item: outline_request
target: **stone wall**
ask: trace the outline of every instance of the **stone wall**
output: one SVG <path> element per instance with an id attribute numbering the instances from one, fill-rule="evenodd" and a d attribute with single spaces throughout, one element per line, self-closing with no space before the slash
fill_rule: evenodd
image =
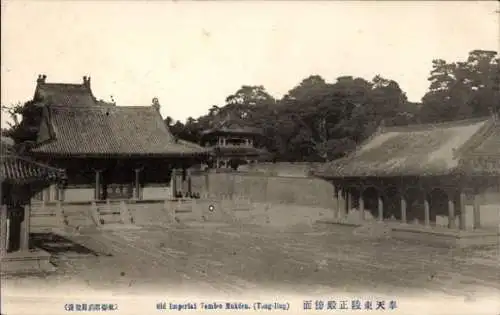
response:
<path id="1" fill-rule="evenodd" d="M 334 189 L 332 184 L 326 181 L 317 178 L 273 176 L 264 174 L 246 173 L 239 172 L 231 173 L 203 173 L 193 174 L 192 185 L 194 191 L 198 191 L 206 193 L 215 198 L 238 196 L 243 196 L 253 202 L 280 204 L 293 204 L 301 206 L 306 206 L 332 208 L 334 205 L 333 193 Z"/>
<path id="2" fill-rule="evenodd" d="M 500 187 L 492 187 L 484 192 L 479 196 L 480 208 L 480 223 L 482 227 L 487 228 L 496 229 L 500 229 Z M 472 217 L 472 211 L 467 211 L 468 216 L 466 221 L 471 223 Z"/>
<path id="3" fill-rule="evenodd" d="M 262 163 L 246 165 L 243 165 L 238 168 L 238 170 L 243 172 L 265 174 L 274 176 L 287 177 L 308 177 L 311 171 L 318 163 L 299 162 L 295 163 L 287 162 L 281 162 L 277 163 Z"/>
<path id="4" fill-rule="evenodd" d="M 52 202 L 48 203 L 38 202 L 33 202 L 31 205 L 31 214 L 30 216 L 31 232 L 46 232 L 55 229 L 62 229 L 67 228 L 74 229 L 90 227 L 94 227 L 95 225 L 90 214 L 90 204 L 76 204 Z"/>

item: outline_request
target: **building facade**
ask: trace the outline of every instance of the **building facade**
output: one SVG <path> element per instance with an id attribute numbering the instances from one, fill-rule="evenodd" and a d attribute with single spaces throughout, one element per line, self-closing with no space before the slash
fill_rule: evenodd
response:
<path id="1" fill-rule="evenodd" d="M 172 176 L 173 170 L 181 170 L 185 175 L 181 178 L 186 179 L 186 170 L 192 165 L 206 160 L 209 154 L 207 150 L 195 144 L 186 144 L 175 139 L 163 122 L 158 100 L 154 98 L 152 106 L 121 106 L 97 100 L 92 92 L 89 77 L 84 77 L 82 84 L 48 83 L 44 74 L 38 77 L 32 108 L 31 115 L 27 121 L 35 122 L 37 126 L 36 145 L 31 149 L 31 153 L 37 160 L 66 170 L 68 180 L 65 186 L 52 186 L 41 193 L 37 198 L 46 201 L 86 202 L 104 200 L 159 200 L 173 198 L 177 195 L 175 181 L 178 177 Z"/>
<path id="2" fill-rule="evenodd" d="M 383 127 L 353 152 L 344 158 L 325 164 L 316 171 L 316 175 L 332 182 L 336 188 L 337 210 L 337 218 L 345 218 L 352 209 L 356 209 L 361 221 L 365 220 L 367 211 L 371 213 L 372 217 L 380 221 L 388 220 L 408 224 L 414 224 L 429 228 L 442 228 L 456 230 L 485 230 L 498 231 L 500 224 L 500 126 L 497 116 L 487 118 L 467 120 L 429 125 L 419 125 L 400 127 Z"/>

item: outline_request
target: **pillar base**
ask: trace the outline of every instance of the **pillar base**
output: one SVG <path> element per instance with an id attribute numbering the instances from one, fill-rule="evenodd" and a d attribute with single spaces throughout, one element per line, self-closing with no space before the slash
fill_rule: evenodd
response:
<path id="1" fill-rule="evenodd" d="M 37 249 L 32 251 L 20 251 L 8 253 L 4 256 L 0 258 L 1 263 L 0 274 L 5 275 L 30 274 L 36 273 L 34 274 L 53 272 L 57 269 L 50 263 L 51 255 L 45 251 Z"/>

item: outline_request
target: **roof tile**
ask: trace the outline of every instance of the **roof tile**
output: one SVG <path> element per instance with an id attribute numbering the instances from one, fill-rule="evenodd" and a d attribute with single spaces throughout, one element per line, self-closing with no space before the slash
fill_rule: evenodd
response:
<path id="1" fill-rule="evenodd" d="M 367 141 L 358 147 L 356 151 L 344 158 L 327 163 L 317 168 L 316 175 L 331 177 L 400 176 L 439 175 L 453 173 L 459 165 L 459 160 L 455 153 L 488 123 L 488 119 L 476 119 L 465 121 L 432 125 L 420 125 L 388 128 L 374 135 Z"/>
<path id="2" fill-rule="evenodd" d="M 158 111 L 151 107 L 137 106 L 99 106 L 87 107 L 65 106 L 49 106 L 50 117 L 54 131 L 56 135 L 55 140 L 37 147 L 32 152 L 52 154 L 77 155 L 168 155 L 177 156 L 203 154 L 209 151 L 202 148 L 176 142 L 174 138 L 165 125 Z"/>

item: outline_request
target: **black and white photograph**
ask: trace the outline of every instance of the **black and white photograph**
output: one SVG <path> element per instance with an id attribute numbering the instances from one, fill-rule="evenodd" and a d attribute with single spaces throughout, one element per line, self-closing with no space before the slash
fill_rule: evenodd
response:
<path id="1" fill-rule="evenodd" d="M 273 1 L 1 0 L 1 100 L 0 315 L 50 315 L 75 313 L 152 314 L 173 313 L 315 314 L 500 315 L 500 11 L 498 1 Z"/>

